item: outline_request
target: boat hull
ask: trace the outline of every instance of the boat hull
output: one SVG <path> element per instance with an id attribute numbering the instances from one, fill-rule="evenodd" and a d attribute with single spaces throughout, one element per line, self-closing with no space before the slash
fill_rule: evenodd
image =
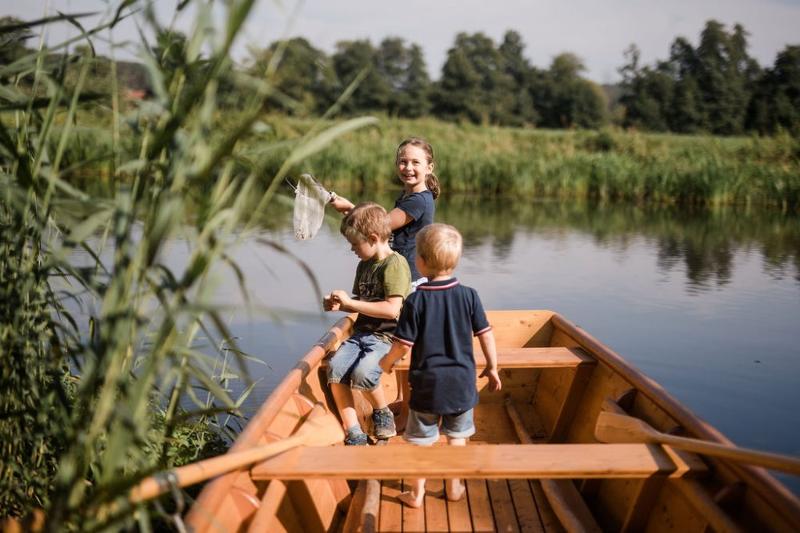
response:
<path id="1" fill-rule="evenodd" d="M 535 526 L 540 529 L 683 531 L 795 531 L 800 530 L 800 501 L 764 469 L 659 447 L 653 454 L 665 454 L 673 468 L 639 471 L 607 459 L 609 468 L 598 475 L 578 472 L 572 478 L 561 464 L 557 481 L 529 461 L 519 461 L 537 476 L 524 481 L 502 459 L 495 465 L 509 480 L 485 481 L 474 471 L 461 470 L 461 477 L 469 478 L 469 506 L 445 501 L 433 494 L 423 520 L 394 499 L 401 486 L 389 467 L 382 481 L 349 482 L 345 479 L 368 479 L 357 457 L 347 449 L 336 453 L 352 462 L 346 477 L 344 467 L 324 464 L 299 478 L 283 471 L 282 479 L 271 478 L 266 464 L 220 476 L 205 487 L 186 518 L 196 531 L 316 531 L 366 529 L 473 529 Z M 590 335 L 553 311 L 488 311 L 497 342 L 503 386 L 502 394 L 489 392 L 485 378 L 478 378 L 479 404 L 475 411 L 478 432 L 469 444 L 491 446 L 467 451 L 474 464 L 483 464 L 497 447 L 520 443 L 547 445 L 590 445 L 581 453 L 610 452 L 594 439 L 595 421 L 603 409 L 639 417 L 661 432 L 731 444 L 720 432 L 697 417 L 660 386 Z M 265 402 L 236 441 L 231 452 L 289 437 L 301 426 L 315 404 L 322 403 L 333 417 L 336 409 L 325 382 L 325 358 L 349 334 L 353 317 L 342 318 L 303 356 Z M 397 379 L 385 375 L 381 383 L 390 399 L 397 395 Z M 356 406 L 365 425 L 369 423 L 370 405 L 359 396 Z M 491 516 L 476 515 L 485 491 Z M 412 475 L 414 451 L 402 450 L 412 456 L 402 475 Z M 324 450 L 308 450 L 307 457 L 324 458 Z M 276 458 L 271 465 L 285 467 L 287 459 Z M 459 472 L 458 465 L 440 472 Z M 388 444 L 402 446 L 400 437 Z M 508 506 L 501 505 L 506 491 Z"/>

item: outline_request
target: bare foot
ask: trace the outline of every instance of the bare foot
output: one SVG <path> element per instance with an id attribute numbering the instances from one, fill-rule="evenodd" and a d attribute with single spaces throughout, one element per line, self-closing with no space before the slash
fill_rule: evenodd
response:
<path id="1" fill-rule="evenodd" d="M 420 508 L 424 500 L 425 492 L 423 492 L 416 497 L 412 491 L 401 492 L 397 497 L 402 503 L 410 507 L 415 508 Z"/>
<path id="2" fill-rule="evenodd" d="M 446 489 L 447 499 L 450 501 L 459 501 L 464 495 L 465 491 L 465 487 L 463 483 L 459 480 L 455 480 L 452 484 L 448 482 L 446 485 Z"/>

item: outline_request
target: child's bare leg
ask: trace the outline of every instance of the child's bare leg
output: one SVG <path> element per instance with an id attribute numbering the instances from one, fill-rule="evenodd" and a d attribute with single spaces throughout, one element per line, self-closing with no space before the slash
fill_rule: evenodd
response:
<path id="1" fill-rule="evenodd" d="M 362 392 L 369 402 L 373 408 L 373 409 L 377 410 L 382 409 L 387 407 L 387 402 L 384 391 L 382 386 L 379 385 L 372 390 L 363 390 Z"/>
<path id="2" fill-rule="evenodd" d="M 461 479 L 445 479 L 445 487 L 447 499 L 451 501 L 457 501 L 461 499 L 465 492 L 465 486 Z M 452 438 L 448 437 L 448 444 L 454 446 L 466 446 L 466 438 Z"/>
<path id="3" fill-rule="evenodd" d="M 412 487 L 410 491 L 405 491 L 398 495 L 398 499 L 404 504 L 415 509 L 421 507 L 424 500 L 425 492 L 425 479 L 414 479 L 410 481 Z"/>
<path id="4" fill-rule="evenodd" d="M 348 430 L 354 426 L 360 427 L 360 423 L 355 408 L 353 394 L 349 386 L 338 383 L 331 383 L 330 387 L 345 430 Z"/>
<path id="5" fill-rule="evenodd" d="M 408 378 L 408 373 L 403 371 L 395 371 L 398 391 L 398 400 L 399 404 L 393 406 L 393 410 L 395 413 L 395 422 L 398 432 L 404 429 L 408 418 L 409 408 L 410 388 Z"/>

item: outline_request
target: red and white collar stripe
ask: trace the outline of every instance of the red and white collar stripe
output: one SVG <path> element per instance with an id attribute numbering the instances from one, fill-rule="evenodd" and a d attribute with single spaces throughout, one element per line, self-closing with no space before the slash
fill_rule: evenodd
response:
<path id="1" fill-rule="evenodd" d="M 436 285 L 422 284 L 418 286 L 416 290 L 425 290 L 430 291 L 443 290 L 451 288 L 459 285 L 459 280 L 455 279 L 449 283 L 445 285 Z"/>

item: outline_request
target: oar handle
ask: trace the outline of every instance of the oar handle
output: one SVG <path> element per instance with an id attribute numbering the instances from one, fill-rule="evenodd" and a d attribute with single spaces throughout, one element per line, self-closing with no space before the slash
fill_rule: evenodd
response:
<path id="1" fill-rule="evenodd" d="M 246 450 L 226 454 L 183 466 L 147 477 L 131 489 L 129 501 L 134 504 L 150 499 L 166 492 L 173 486 L 185 487 L 249 465 L 263 460 L 304 443 L 305 437 L 296 435 L 275 442 Z"/>
<path id="2" fill-rule="evenodd" d="M 788 472 L 800 476 L 800 459 L 781 454 L 760 451 L 705 441 L 666 434 L 661 434 L 658 439 L 661 443 L 666 444 L 697 453 L 717 456 L 764 467 L 770 469 Z"/>

